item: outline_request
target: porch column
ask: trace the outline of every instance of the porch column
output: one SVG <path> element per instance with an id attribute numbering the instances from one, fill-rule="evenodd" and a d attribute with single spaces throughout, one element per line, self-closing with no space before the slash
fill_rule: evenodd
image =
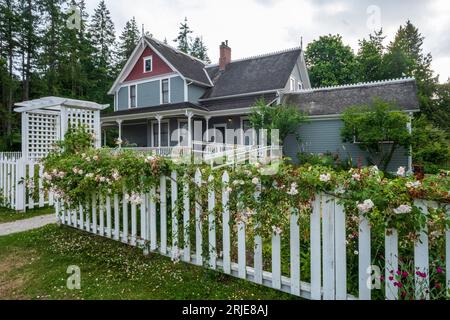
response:
<path id="1" fill-rule="evenodd" d="M 410 147 L 408 159 L 408 173 L 411 174 L 413 173 L 413 162 L 412 151 L 413 153 L 412 144 Z M 407 125 L 408 130 L 411 135 L 412 133 L 412 122 L 414 115 L 413 113 L 409 113 L 409 116 L 410 120 Z"/>
<path id="2" fill-rule="evenodd" d="M 119 132 L 118 137 L 119 141 L 122 141 L 122 124 L 123 120 L 116 120 L 117 124 L 118 124 Z M 118 146 L 120 149 L 122 145 L 122 144 L 121 142 Z"/>
<path id="3" fill-rule="evenodd" d="M 156 118 L 158 122 L 158 147 L 161 148 L 161 121 L 163 117 L 163 116 L 158 115 L 154 118 Z"/>
<path id="4" fill-rule="evenodd" d="M 211 142 L 208 140 L 210 140 L 209 131 L 209 122 L 212 117 L 210 116 L 205 116 L 206 124 L 206 141 L 207 143 Z"/>
<path id="5" fill-rule="evenodd" d="M 188 145 L 191 150 L 193 146 L 192 131 L 192 119 L 194 115 L 192 112 L 189 112 L 186 114 L 188 118 L 188 132 L 189 130 L 188 137 Z"/>
<path id="6" fill-rule="evenodd" d="M 107 143 L 106 134 L 106 129 L 103 129 L 103 145 L 105 148 Z"/>

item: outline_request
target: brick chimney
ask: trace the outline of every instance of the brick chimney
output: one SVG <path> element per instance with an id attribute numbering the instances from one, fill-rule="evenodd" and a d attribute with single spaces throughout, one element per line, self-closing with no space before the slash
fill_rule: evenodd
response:
<path id="1" fill-rule="evenodd" d="M 219 70 L 223 71 L 225 70 L 227 65 L 231 62 L 231 49 L 228 45 L 228 40 L 224 41 L 226 42 L 222 42 L 222 44 L 220 46 L 220 53 L 219 66 Z"/>

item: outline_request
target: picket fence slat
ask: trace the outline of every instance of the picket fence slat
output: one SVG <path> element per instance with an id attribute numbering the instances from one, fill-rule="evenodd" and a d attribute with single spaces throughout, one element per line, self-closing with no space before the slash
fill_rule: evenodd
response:
<path id="1" fill-rule="evenodd" d="M 137 207 L 136 203 L 132 203 L 131 206 L 131 239 L 130 244 L 133 246 L 135 246 L 137 242 Z"/>
<path id="2" fill-rule="evenodd" d="M 149 199 L 150 219 L 150 250 L 152 251 L 156 251 L 158 246 L 157 245 L 157 231 L 156 200 L 156 189 L 152 188 L 149 195 Z"/>
<path id="3" fill-rule="evenodd" d="M 177 214 L 178 206 L 177 208 L 178 193 L 177 174 L 174 170 L 171 174 L 171 199 L 172 221 L 172 259 L 175 259 L 177 254 L 178 254 L 178 221 Z"/>
<path id="4" fill-rule="evenodd" d="M 391 229 L 386 231 L 385 242 L 385 255 L 386 263 L 385 267 L 386 273 L 385 272 L 386 294 L 386 300 L 398 300 L 398 289 L 390 279 L 391 275 L 393 278 L 398 270 L 398 231 L 395 229 Z"/>
<path id="5" fill-rule="evenodd" d="M 104 208 L 105 210 L 104 204 L 104 200 L 102 196 L 100 196 L 99 199 L 99 233 L 102 237 L 103 236 L 105 235 L 104 228 Z"/>
<path id="6" fill-rule="evenodd" d="M 414 248 L 415 284 L 416 287 L 415 298 L 419 300 L 425 299 L 428 300 L 430 299 L 429 289 L 430 285 L 429 274 L 429 252 L 428 229 L 426 225 L 425 225 L 424 229 L 419 233 L 419 237 L 415 244 Z M 422 200 L 416 200 L 415 205 L 427 216 L 428 214 L 428 206 L 426 202 Z M 416 273 L 421 272 L 425 274 L 425 279 Z"/>
<path id="7" fill-rule="evenodd" d="M 190 229 L 189 231 L 190 223 L 190 207 L 189 188 L 189 184 L 185 181 L 189 180 L 187 174 L 184 178 L 185 182 L 183 185 L 183 202 L 184 206 L 183 221 L 183 230 L 184 250 L 183 248 L 184 254 L 184 261 L 186 262 L 190 262 L 191 258 L 190 233 Z"/>
<path id="8" fill-rule="evenodd" d="M 347 263 L 346 240 L 346 216 L 344 208 L 341 204 L 340 206 L 335 200 L 335 257 L 336 265 L 335 269 L 336 275 L 336 300 L 347 300 Z"/>
<path id="9" fill-rule="evenodd" d="M 321 300 L 322 297 L 321 288 L 321 225 L 320 221 L 322 210 L 322 200 L 321 195 L 317 195 L 315 200 L 313 204 L 313 208 L 311 216 L 311 232 L 310 236 L 311 250 L 311 299 L 316 300 Z"/>
<path id="10" fill-rule="evenodd" d="M 208 208 L 209 212 L 208 217 L 208 221 L 209 247 L 208 245 L 209 251 L 209 268 L 216 269 L 217 252 L 216 245 L 216 229 L 215 210 L 214 212 L 215 206 L 215 192 L 213 187 L 214 177 L 210 176 L 208 181 L 209 181 L 210 186 L 208 194 Z"/>
<path id="11" fill-rule="evenodd" d="M 84 212 L 83 207 L 80 203 L 78 210 L 80 217 L 80 221 L 79 228 L 82 230 L 84 230 Z"/>
<path id="12" fill-rule="evenodd" d="M 97 224 L 97 196 L 95 195 L 93 195 L 92 200 L 92 231 L 95 235 L 96 234 L 98 233 Z"/>
<path id="13" fill-rule="evenodd" d="M 119 200 L 119 196 L 120 195 L 116 194 L 114 196 L 114 238 L 117 242 L 119 240 L 120 236 L 120 213 Z"/>
<path id="14" fill-rule="evenodd" d="M 200 266 L 203 265 L 203 258 L 202 227 L 202 215 L 201 194 L 196 194 L 195 211 L 195 219 L 196 241 L 196 264 Z M 202 183 L 202 176 L 199 168 L 198 170 L 197 168 L 195 176 L 195 183 L 197 187 L 201 187 Z"/>
<path id="15" fill-rule="evenodd" d="M 260 226 L 260 224 L 256 223 L 254 227 L 255 228 L 254 249 L 254 281 L 259 284 L 263 284 L 263 248 L 262 237 L 258 234 Z M 260 197 L 261 184 L 258 184 L 256 189 L 257 189 L 254 195 L 256 202 Z"/>
<path id="16" fill-rule="evenodd" d="M 239 221 L 238 226 L 238 262 L 239 268 L 238 273 L 240 278 L 245 279 L 247 275 L 246 270 L 246 227 L 245 222 L 241 221 Z"/>
<path id="17" fill-rule="evenodd" d="M 291 294 L 299 296 L 300 294 L 300 261 L 300 234 L 299 217 L 299 213 L 293 210 L 292 210 L 290 218 L 290 266 L 291 288 Z"/>
<path id="18" fill-rule="evenodd" d="M 161 241 L 160 250 L 161 254 L 165 255 L 167 252 L 167 197 L 166 193 L 167 185 L 167 180 L 166 176 L 161 176 L 160 181 L 160 222 L 161 228 L 160 243 Z"/>
<path id="19" fill-rule="evenodd" d="M 359 229 L 358 256 L 359 290 L 359 300 L 371 300 L 371 290 L 367 283 L 369 276 L 367 271 L 370 267 L 371 263 L 371 232 L 368 219 L 361 212 L 360 216 Z"/>
<path id="20" fill-rule="evenodd" d="M 122 218 L 123 216 L 122 222 L 123 226 L 122 235 L 122 242 L 127 243 L 128 243 L 128 232 L 129 228 L 128 223 L 128 203 L 126 191 L 123 192 L 122 205 Z"/>
<path id="21" fill-rule="evenodd" d="M 29 163 L 31 164 L 28 167 L 28 179 L 31 181 L 35 180 L 34 179 L 35 173 L 34 175 L 35 169 L 34 171 L 35 167 L 33 163 Z M 28 208 L 30 209 L 34 209 L 34 195 L 29 190 L 28 195 Z"/>
<path id="22" fill-rule="evenodd" d="M 39 206 L 40 208 L 44 207 L 45 203 L 44 192 L 41 192 L 42 189 L 43 191 L 43 181 L 42 176 L 43 178 L 44 167 L 41 165 L 39 165 L 39 169 L 38 182 L 37 184 L 39 189 Z"/>
<path id="23" fill-rule="evenodd" d="M 91 214 L 93 211 L 91 207 L 86 203 L 85 207 L 87 211 L 86 214 L 86 231 L 89 232 L 91 231 Z"/>
<path id="24" fill-rule="evenodd" d="M 106 236 L 109 238 L 113 237 L 112 236 L 112 227 L 111 208 L 111 197 L 108 195 L 106 198 Z"/>
<path id="25" fill-rule="evenodd" d="M 334 199 L 329 196 L 325 196 L 322 206 L 323 206 L 323 220 L 322 218 L 323 226 L 322 240 L 323 244 L 323 300 L 335 300 L 335 243 L 334 208 L 335 208 Z"/>
<path id="26" fill-rule="evenodd" d="M 281 235 L 279 234 L 273 234 L 272 237 L 272 288 L 280 290 L 281 288 Z"/>
<path id="27" fill-rule="evenodd" d="M 223 187 L 222 201 L 223 209 L 222 207 L 223 213 L 223 271 L 227 274 L 231 274 L 231 263 L 230 252 L 231 248 L 230 243 L 230 217 L 228 204 L 229 202 L 229 191 L 228 187 L 229 181 L 229 177 L 228 172 L 225 172 L 222 177 Z"/>

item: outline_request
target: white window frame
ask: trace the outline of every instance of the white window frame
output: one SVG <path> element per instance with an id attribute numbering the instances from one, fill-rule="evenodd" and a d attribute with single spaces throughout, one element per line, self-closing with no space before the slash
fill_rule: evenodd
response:
<path id="1" fill-rule="evenodd" d="M 187 119 L 177 119 L 178 133 L 178 143 L 180 147 L 181 145 L 181 123 L 186 123 L 186 124 L 188 128 L 189 122 L 189 120 Z"/>
<path id="2" fill-rule="evenodd" d="M 134 109 L 138 107 L 138 86 L 134 84 L 128 86 L 128 109 Z M 135 87 L 135 105 L 133 108 L 131 105 L 131 87 Z"/>
<path id="3" fill-rule="evenodd" d="M 213 126 L 214 130 L 214 135 L 217 128 L 224 128 L 225 136 L 223 137 L 224 141 L 221 143 L 226 144 L 227 142 L 227 130 L 228 128 L 227 123 L 222 123 L 218 124 L 214 124 Z M 215 140 L 214 143 L 218 143 L 216 138 L 215 136 Z"/>
<path id="4" fill-rule="evenodd" d="M 152 55 L 150 56 L 144 57 L 143 60 L 143 73 L 151 73 L 153 70 L 153 57 Z M 149 59 L 151 61 L 150 66 L 150 71 L 147 71 L 146 68 L 146 63 Z"/>
<path id="5" fill-rule="evenodd" d="M 291 76 L 290 79 L 290 91 L 292 92 L 296 91 L 296 87 L 295 89 L 296 84 L 296 80 L 295 78 Z"/>
<path id="6" fill-rule="evenodd" d="M 160 104 L 170 104 L 171 102 L 171 83 L 170 78 L 162 78 L 164 79 L 160 79 Z M 166 79 L 168 82 L 168 101 L 167 103 L 163 103 L 163 95 L 162 88 L 163 90 L 162 84 Z"/>
<path id="7" fill-rule="evenodd" d="M 240 127 L 242 131 L 241 141 L 241 145 L 245 145 L 245 136 L 244 125 L 244 121 L 249 121 L 250 119 L 250 117 L 248 116 L 243 116 L 245 117 L 241 117 L 240 122 Z M 257 145 L 257 136 L 256 131 L 253 131 L 253 145 Z"/>
<path id="8" fill-rule="evenodd" d="M 154 138 L 154 128 L 155 124 L 157 125 L 160 123 L 156 120 L 152 120 L 151 123 L 151 143 L 152 147 L 156 148 L 161 146 L 156 146 L 156 142 L 158 142 L 157 140 L 155 143 Z M 161 120 L 161 124 L 167 123 L 168 127 L 168 147 L 172 146 L 171 145 L 170 137 L 171 138 L 170 126 L 170 122 L 167 118 L 166 120 Z M 163 141 L 161 138 L 161 142 Z"/>

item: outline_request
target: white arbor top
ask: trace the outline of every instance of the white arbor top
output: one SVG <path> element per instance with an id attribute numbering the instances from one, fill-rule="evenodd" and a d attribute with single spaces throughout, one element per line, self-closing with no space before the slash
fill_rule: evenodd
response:
<path id="1" fill-rule="evenodd" d="M 15 104 L 16 107 L 14 111 L 19 113 L 32 111 L 37 110 L 61 111 L 61 107 L 65 107 L 78 109 L 82 109 L 96 111 L 100 111 L 105 109 L 109 107 L 108 103 L 103 105 L 93 102 L 73 99 L 57 97 L 50 97 L 52 96 L 38 99 L 21 102 Z"/>

